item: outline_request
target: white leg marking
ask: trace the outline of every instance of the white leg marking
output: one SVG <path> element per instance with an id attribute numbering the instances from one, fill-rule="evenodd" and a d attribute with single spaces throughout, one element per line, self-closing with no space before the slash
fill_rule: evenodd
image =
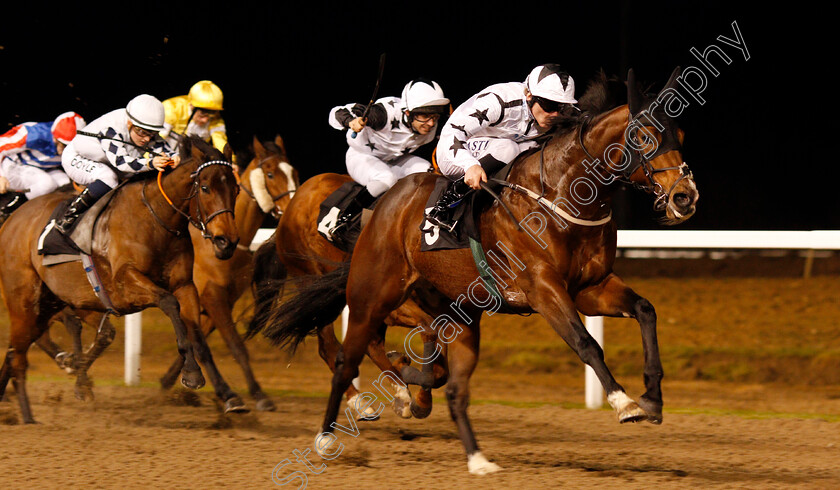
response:
<path id="1" fill-rule="evenodd" d="M 468 456 L 468 469 L 471 474 L 480 475 L 484 475 L 500 471 L 501 467 L 487 460 L 480 451 Z"/>

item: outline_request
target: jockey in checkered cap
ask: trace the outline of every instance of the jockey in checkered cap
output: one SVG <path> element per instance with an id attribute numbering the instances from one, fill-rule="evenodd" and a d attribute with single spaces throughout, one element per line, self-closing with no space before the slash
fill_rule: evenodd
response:
<path id="1" fill-rule="evenodd" d="M 53 122 L 29 122 L 17 125 L 0 137 L 0 194 L 5 194 L 0 205 L 0 224 L 15 209 L 28 200 L 51 192 L 70 181 L 61 167 L 61 155 L 65 147 L 74 138 L 77 130 L 85 126 L 85 120 L 75 112 L 66 112 L 57 117 Z"/>
<path id="2" fill-rule="evenodd" d="M 65 149 L 62 155 L 62 166 L 69 177 L 75 182 L 86 187 L 70 204 L 64 214 L 55 221 L 55 228 L 65 235 L 70 232 L 80 215 L 94 204 L 98 199 L 117 186 L 122 176 L 153 170 L 162 171 L 167 165 L 180 163 L 180 158 L 174 148 L 160 136 L 164 121 L 164 107 L 158 99 L 150 95 L 142 94 L 132 99 L 126 107 L 109 112 L 87 125 Z"/>

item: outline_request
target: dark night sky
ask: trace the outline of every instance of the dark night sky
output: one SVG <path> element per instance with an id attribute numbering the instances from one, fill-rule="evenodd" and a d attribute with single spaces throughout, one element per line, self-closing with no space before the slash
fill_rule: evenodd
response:
<path id="1" fill-rule="evenodd" d="M 225 91 L 225 117 L 231 142 L 237 152 L 245 149 L 254 135 L 270 140 L 277 132 L 285 138 L 291 161 L 304 179 L 325 171 L 344 172 L 344 136 L 326 124 L 330 107 L 350 102 L 367 102 L 373 87 L 380 52 L 388 53 L 381 95 L 398 95 L 406 81 L 421 75 L 438 81 L 456 105 L 491 83 L 522 80 L 534 65 L 559 62 L 576 78 L 579 94 L 598 69 L 624 76 L 628 67 L 659 89 L 675 66 L 700 65 L 688 50 L 718 44 L 734 61 L 728 66 L 714 58 L 721 75 L 709 78 L 704 105 L 693 102 L 677 120 L 686 133 L 684 157 L 694 172 L 701 196 L 697 215 L 680 227 L 696 229 L 840 229 L 840 209 L 829 176 L 837 173 L 819 114 L 828 114 L 829 80 L 823 81 L 827 55 L 834 62 L 819 11 L 800 3 L 788 12 L 756 10 L 724 2 L 614 3 L 526 2 L 499 7 L 492 2 L 429 2 L 429 8 L 349 2 L 338 4 L 311 1 L 265 5 L 235 2 L 198 9 L 195 2 L 128 3 L 121 10 L 77 4 L 75 13 L 45 10 L 40 18 L 6 16 L 0 38 L 0 129 L 26 121 L 46 121 L 67 110 L 76 110 L 90 121 L 144 92 L 163 98 L 185 94 L 194 81 L 210 78 Z M 648 196 L 628 191 L 624 228 L 655 228 Z M 732 22 L 736 20 L 749 50 L 749 61 L 736 49 L 715 40 L 720 34 L 734 39 Z"/>

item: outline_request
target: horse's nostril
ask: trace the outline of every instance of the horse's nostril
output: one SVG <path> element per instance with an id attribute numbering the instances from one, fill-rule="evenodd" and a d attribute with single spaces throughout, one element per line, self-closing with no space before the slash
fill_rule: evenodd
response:
<path id="1" fill-rule="evenodd" d="M 673 197 L 674 203 L 681 208 L 685 208 L 691 204 L 691 199 L 687 194 L 683 193 L 676 193 Z"/>
<path id="2" fill-rule="evenodd" d="M 230 242 L 229 241 L 226 237 L 222 236 L 218 236 L 213 238 L 214 245 L 220 249 L 226 249 Z"/>

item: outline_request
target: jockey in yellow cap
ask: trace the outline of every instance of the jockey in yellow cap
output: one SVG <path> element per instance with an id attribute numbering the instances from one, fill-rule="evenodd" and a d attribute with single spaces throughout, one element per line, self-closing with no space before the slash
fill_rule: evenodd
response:
<path id="1" fill-rule="evenodd" d="M 160 135 L 174 143 L 173 133 L 180 135 L 195 135 L 212 144 L 216 148 L 223 152 L 228 141 L 226 133 L 225 123 L 220 114 L 223 108 L 223 95 L 221 89 L 211 81 L 205 80 L 194 84 L 187 95 L 170 98 L 163 101 L 165 112 L 164 129 Z"/>

